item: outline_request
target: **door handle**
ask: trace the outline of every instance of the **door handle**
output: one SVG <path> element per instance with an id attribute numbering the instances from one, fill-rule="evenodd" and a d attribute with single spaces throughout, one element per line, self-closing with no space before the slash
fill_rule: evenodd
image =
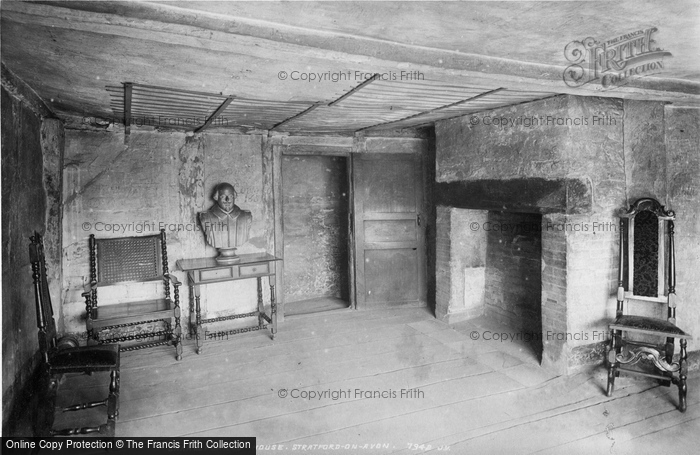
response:
<path id="1" fill-rule="evenodd" d="M 417 225 L 420 226 L 421 226 L 421 216 L 419 213 L 417 216 Z"/>

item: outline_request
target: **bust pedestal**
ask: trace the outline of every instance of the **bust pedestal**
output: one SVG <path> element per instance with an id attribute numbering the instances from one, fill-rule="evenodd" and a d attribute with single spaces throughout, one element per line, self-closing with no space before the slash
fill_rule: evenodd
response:
<path id="1" fill-rule="evenodd" d="M 217 263 L 222 264 L 232 264 L 236 263 L 240 261 L 240 257 L 236 253 L 236 248 L 216 248 L 219 253 L 215 259 Z"/>

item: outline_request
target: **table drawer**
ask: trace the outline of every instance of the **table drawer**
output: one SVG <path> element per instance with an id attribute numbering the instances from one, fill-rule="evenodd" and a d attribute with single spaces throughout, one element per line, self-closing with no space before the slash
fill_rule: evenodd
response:
<path id="1" fill-rule="evenodd" d="M 259 263 L 261 264 L 248 265 L 244 266 L 240 266 L 239 272 L 241 277 L 251 276 L 264 275 L 269 274 L 269 263 Z"/>
<path id="2" fill-rule="evenodd" d="M 220 268 L 222 269 L 201 270 L 199 273 L 199 277 L 201 282 L 212 281 L 216 281 L 229 278 L 234 278 L 233 269 L 231 268 Z"/>

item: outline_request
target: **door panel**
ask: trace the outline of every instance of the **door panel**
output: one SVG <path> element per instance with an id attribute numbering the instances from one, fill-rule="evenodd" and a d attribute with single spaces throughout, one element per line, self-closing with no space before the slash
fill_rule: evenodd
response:
<path id="1" fill-rule="evenodd" d="M 400 213 L 415 212 L 416 207 L 415 186 L 414 176 L 415 172 L 415 159 L 412 158 L 408 161 L 393 157 L 386 159 L 378 159 L 375 154 L 371 158 L 364 157 L 357 161 L 363 163 L 364 185 L 360 191 L 364 201 L 364 211 L 371 213 Z M 373 163 L 368 165 L 365 163 Z"/>
<path id="2" fill-rule="evenodd" d="M 421 156 L 413 154 L 367 154 L 353 156 L 353 167 L 356 285 L 356 300 L 358 308 L 363 309 L 396 305 L 422 305 L 426 304 L 425 247 L 424 223 L 420 223 L 420 216 L 423 209 L 422 166 Z"/>
<path id="3" fill-rule="evenodd" d="M 365 302 L 373 304 L 391 304 L 411 302 L 416 302 L 420 301 L 419 284 L 417 279 L 419 258 L 416 250 L 408 248 L 391 248 L 393 249 L 365 249 L 365 260 L 366 294 Z"/>
<path id="4" fill-rule="evenodd" d="M 365 242 L 382 242 L 403 241 L 414 242 L 416 237 L 415 219 L 409 220 L 389 220 L 385 221 L 379 220 L 364 220 Z"/>

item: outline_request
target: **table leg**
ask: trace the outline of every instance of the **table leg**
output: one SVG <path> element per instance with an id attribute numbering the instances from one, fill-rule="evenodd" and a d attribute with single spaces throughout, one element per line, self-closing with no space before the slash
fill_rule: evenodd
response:
<path id="1" fill-rule="evenodd" d="M 264 311 L 264 306 L 262 290 L 262 278 L 257 276 L 257 294 L 258 322 L 258 326 L 261 330 L 264 325 L 264 321 L 263 317 Z"/>
<path id="2" fill-rule="evenodd" d="M 196 326 L 195 305 L 194 292 L 194 288 L 191 283 L 189 286 L 189 328 L 188 332 L 191 338 L 195 337 L 196 331 Z"/>
<path id="3" fill-rule="evenodd" d="M 275 335 L 277 331 L 277 307 L 275 293 L 276 278 L 275 275 L 270 275 L 269 278 L 270 291 L 271 305 L 271 314 L 272 324 L 271 331 L 272 339 L 274 340 Z"/>
<path id="4" fill-rule="evenodd" d="M 194 290 L 196 311 L 196 340 L 197 354 L 201 353 L 204 340 L 204 336 L 201 322 L 200 289 L 200 285 L 195 285 Z"/>

